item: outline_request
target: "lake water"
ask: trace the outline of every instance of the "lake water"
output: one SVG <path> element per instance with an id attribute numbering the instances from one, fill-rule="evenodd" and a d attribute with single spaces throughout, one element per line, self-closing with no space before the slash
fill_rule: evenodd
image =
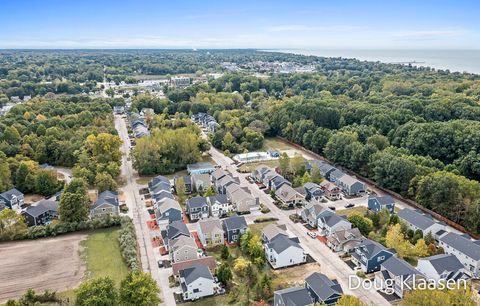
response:
<path id="1" fill-rule="evenodd" d="M 282 52 L 306 55 L 312 55 L 326 57 L 332 57 L 355 58 L 359 60 L 374 61 L 378 61 L 386 63 L 395 63 L 418 62 L 411 65 L 427 66 L 439 69 L 449 69 L 450 71 L 467 72 L 480 74 L 480 50 L 335 50 L 331 49 L 327 50 L 311 50 L 287 49 L 285 50 L 267 50 L 270 51 Z"/>

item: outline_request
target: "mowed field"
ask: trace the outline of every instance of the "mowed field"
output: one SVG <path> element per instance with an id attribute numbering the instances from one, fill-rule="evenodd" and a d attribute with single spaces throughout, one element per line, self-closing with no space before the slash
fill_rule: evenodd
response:
<path id="1" fill-rule="evenodd" d="M 32 288 L 38 292 L 43 292 L 44 290 L 61 291 L 77 287 L 84 276 L 86 268 L 84 262 L 81 258 L 80 253 L 80 242 L 89 236 L 84 233 L 71 234 L 51 238 L 11 242 L 0 244 L 0 304 L 11 298 L 17 298 L 24 294 L 27 289 Z"/>

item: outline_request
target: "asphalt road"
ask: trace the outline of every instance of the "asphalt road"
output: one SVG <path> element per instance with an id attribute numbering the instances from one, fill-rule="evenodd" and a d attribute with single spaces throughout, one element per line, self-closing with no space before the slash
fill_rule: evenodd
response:
<path id="1" fill-rule="evenodd" d="M 121 148 L 123 154 L 121 172 L 127 183 L 121 188 L 125 195 L 126 203 L 129 209 L 128 215 L 133 219 L 140 251 L 141 261 L 143 271 L 149 272 L 156 281 L 158 286 L 162 292 L 162 305 L 176 305 L 172 290 L 169 286 L 168 277 L 172 271 L 158 270 L 157 263 L 159 256 L 158 248 L 154 248 L 151 243 L 152 231 L 147 227 L 147 222 L 150 218 L 144 202 L 139 193 L 139 187 L 136 181 L 138 175 L 132 166 L 132 162 L 127 159 L 130 149 L 130 144 L 126 122 L 121 116 L 115 115 L 115 126 L 120 137 L 123 141 Z"/>
<path id="2" fill-rule="evenodd" d="M 348 281 L 350 275 L 355 275 L 355 272 L 343 261 L 325 245 L 318 240 L 314 239 L 307 235 L 307 231 L 305 227 L 298 223 L 292 222 L 288 216 L 296 211 L 289 210 L 282 210 L 275 206 L 272 198 L 261 190 L 254 184 L 249 183 L 246 178 L 249 174 L 242 174 L 237 172 L 237 167 L 234 165 L 232 160 L 216 149 L 212 147 L 209 152 L 213 160 L 224 169 L 228 170 L 232 173 L 240 178 L 240 185 L 247 186 L 254 196 L 258 197 L 261 203 L 263 203 L 271 210 L 270 214 L 279 219 L 278 223 L 287 225 L 289 231 L 298 237 L 306 252 L 312 256 L 321 266 L 321 272 L 331 277 L 335 277 L 338 280 L 346 294 L 355 295 L 365 302 L 372 305 L 389 305 L 389 302 L 382 297 L 379 293 L 374 290 L 368 290 L 361 288 L 353 290 L 349 290 Z"/>

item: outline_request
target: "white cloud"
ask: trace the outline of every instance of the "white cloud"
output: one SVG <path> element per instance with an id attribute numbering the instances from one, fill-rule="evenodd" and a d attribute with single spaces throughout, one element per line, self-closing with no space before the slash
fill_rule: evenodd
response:
<path id="1" fill-rule="evenodd" d="M 314 26 L 295 24 L 288 24 L 282 25 L 273 26 L 266 28 L 266 32 L 297 32 L 320 31 L 349 31 L 363 29 L 366 27 L 350 26 L 344 25 L 322 26 Z"/>
<path id="2" fill-rule="evenodd" d="M 424 30 L 420 31 L 415 31 L 395 33 L 392 35 L 396 38 L 402 40 L 426 40 L 437 39 L 452 38 L 464 36 L 467 32 L 464 30 Z"/>

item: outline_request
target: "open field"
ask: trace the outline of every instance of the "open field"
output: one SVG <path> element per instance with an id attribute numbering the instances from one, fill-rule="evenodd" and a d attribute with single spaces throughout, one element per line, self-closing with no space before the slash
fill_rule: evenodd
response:
<path id="1" fill-rule="evenodd" d="M 88 278 L 107 277 L 107 276 L 111 278 L 119 285 L 121 280 L 129 273 L 121 255 L 120 246 L 118 242 L 119 228 L 110 228 L 108 229 L 99 230 L 89 235 L 87 239 L 81 242 L 82 250 L 82 257 L 85 259 L 87 271 L 86 275 Z"/>
<path id="2" fill-rule="evenodd" d="M 214 296 L 201 299 L 198 300 L 193 302 L 189 302 L 182 305 L 189 306 L 204 306 L 223 305 L 229 305 L 228 300 L 228 295 L 222 295 L 218 296 Z"/>
<path id="3" fill-rule="evenodd" d="M 266 221 L 268 222 L 263 222 L 251 224 L 250 223 L 249 227 L 252 233 L 257 235 L 261 236 L 262 230 L 267 226 L 270 224 L 274 224 L 277 222 L 275 221 Z"/>
<path id="4" fill-rule="evenodd" d="M 320 272 L 320 265 L 317 263 L 309 263 L 301 265 L 277 270 L 269 270 L 272 277 L 272 285 L 275 290 L 302 285 L 305 279 L 310 275 L 315 272 Z"/>
<path id="5" fill-rule="evenodd" d="M 266 151 L 271 149 L 274 150 L 281 150 L 279 151 L 286 150 L 291 150 L 296 148 L 287 142 L 286 142 L 279 138 L 273 137 L 269 137 L 271 138 L 265 138 L 262 150 Z"/>
<path id="6" fill-rule="evenodd" d="M 268 160 L 270 161 L 266 161 L 251 163 L 244 164 L 239 167 L 240 172 L 252 172 L 257 167 L 260 165 L 264 165 L 273 168 L 275 168 L 279 166 L 279 164 L 278 160 Z"/>
<path id="7" fill-rule="evenodd" d="M 339 215 L 344 215 L 348 217 L 354 214 L 358 214 L 362 216 L 363 216 L 368 209 L 364 206 L 356 206 L 356 207 L 345 209 L 338 210 L 335 212 Z"/>
<path id="8" fill-rule="evenodd" d="M 85 270 L 85 265 L 80 256 L 80 241 L 87 239 L 87 234 L 83 233 L 75 233 L 52 238 L 4 243 L 0 244 L 0 304 L 11 298 L 21 297 L 27 289 L 32 288 L 38 292 L 42 292 L 46 289 L 60 291 L 64 291 L 78 286 L 84 276 Z"/>

